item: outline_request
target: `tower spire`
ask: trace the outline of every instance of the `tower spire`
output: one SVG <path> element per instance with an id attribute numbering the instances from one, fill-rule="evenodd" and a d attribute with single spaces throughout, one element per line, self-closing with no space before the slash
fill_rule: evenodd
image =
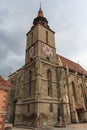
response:
<path id="1" fill-rule="evenodd" d="M 44 17 L 43 12 L 41 6 L 41 1 L 40 3 L 40 7 L 39 8 L 38 15 L 33 21 L 33 25 L 37 25 L 35 24 L 39 23 L 49 28 L 47 19 Z"/>
<path id="2" fill-rule="evenodd" d="M 40 2 L 40 7 L 39 11 L 42 11 L 41 6 L 41 0 Z"/>
<path id="3" fill-rule="evenodd" d="M 41 0 L 40 2 L 40 7 L 38 13 L 38 17 L 43 17 L 43 12 L 41 6 Z"/>

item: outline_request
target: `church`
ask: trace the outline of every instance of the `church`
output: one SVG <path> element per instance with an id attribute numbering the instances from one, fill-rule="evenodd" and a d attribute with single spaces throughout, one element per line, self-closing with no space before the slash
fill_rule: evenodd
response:
<path id="1" fill-rule="evenodd" d="M 60 122 L 64 121 L 67 123 L 65 124 L 72 123 L 87 122 L 87 71 L 77 63 L 74 62 L 58 54 L 56 54 L 55 37 L 55 33 L 50 27 L 48 23 L 48 21 L 44 16 L 44 15 L 42 10 L 40 6 L 37 17 L 33 20 L 33 24 L 31 28 L 26 35 L 27 37 L 26 41 L 25 62 L 24 66 L 23 66 L 15 72 L 9 75 L 8 80 L 14 87 L 12 89 L 9 96 L 8 113 L 8 121 L 14 124 L 15 125 L 20 125 L 36 127 L 49 126 L 53 126 L 57 123 L 62 123 Z"/>

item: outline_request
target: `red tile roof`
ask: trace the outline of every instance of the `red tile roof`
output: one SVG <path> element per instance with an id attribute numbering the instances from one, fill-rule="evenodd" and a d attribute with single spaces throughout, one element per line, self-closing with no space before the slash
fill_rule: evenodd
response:
<path id="1" fill-rule="evenodd" d="M 0 76 L 0 86 L 12 87 L 12 85 Z"/>
<path id="2" fill-rule="evenodd" d="M 83 74 L 87 76 L 87 71 L 77 63 L 74 62 L 62 56 L 58 55 L 57 54 L 57 58 L 60 58 L 62 62 L 63 67 L 66 67 L 64 68 L 69 67 L 67 68 L 73 71 L 75 71 L 81 74 Z"/>

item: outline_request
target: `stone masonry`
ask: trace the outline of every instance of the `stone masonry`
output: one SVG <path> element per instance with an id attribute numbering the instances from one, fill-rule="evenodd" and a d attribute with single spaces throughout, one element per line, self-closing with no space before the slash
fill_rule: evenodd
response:
<path id="1" fill-rule="evenodd" d="M 11 91 L 9 98 L 8 111 L 8 120 L 16 125 L 20 125 L 37 127 L 46 126 L 53 126 L 59 123 L 60 125 L 64 120 L 66 123 L 77 122 L 86 122 L 87 120 L 87 71 L 78 64 L 64 57 L 57 54 L 56 55 L 55 38 L 55 32 L 50 29 L 52 28 L 49 27 L 47 19 L 44 17 L 43 12 L 40 7 L 40 9 L 38 12 L 38 16 L 34 19 L 33 24 L 33 25 L 30 30 L 27 34 L 26 53 L 25 54 L 25 65 L 21 68 L 9 76 L 9 80 L 14 87 Z"/>

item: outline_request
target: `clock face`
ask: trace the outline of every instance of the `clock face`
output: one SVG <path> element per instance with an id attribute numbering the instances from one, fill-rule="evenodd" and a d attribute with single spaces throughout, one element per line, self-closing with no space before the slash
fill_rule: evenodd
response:
<path id="1" fill-rule="evenodd" d="M 31 47 L 29 50 L 29 55 L 31 58 L 34 54 L 34 47 Z"/>
<path id="2" fill-rule="evenodd" d="M 52 48 L 47 45 L 43 45 L 43 53 L 49 56 L 53 57 L 53 53 Z"/>

